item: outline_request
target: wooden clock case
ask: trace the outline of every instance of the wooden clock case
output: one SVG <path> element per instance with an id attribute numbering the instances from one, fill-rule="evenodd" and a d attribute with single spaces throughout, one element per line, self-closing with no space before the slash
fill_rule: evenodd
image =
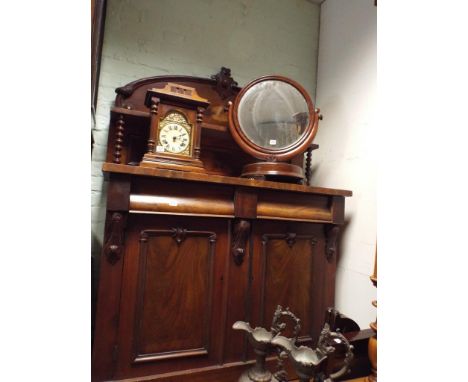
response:
<path id="1" fill-rule="evenodd" d="M 147 150 L 140 165 L 144 166 L 194 172 L 204 172 L 204 168 L 200 156 L 201 123 L 203 119 L 203 113 L 209 105 L 209 102 L 198 95 L 195 88 L 185 86 L 173 83 L 169 83 L 162 89 L 148 89 L 145 98 L 145 104 L 150 110 L 150 119 L 149 134 Z M 185 155 L 164 152 L 160 153 L 158 149 L 163 146 L 159 146 L 159 128 L 162 121 L 169 113 L 174 113 L 184 120 L 190 129 L 189 146 L 189 152 Z"/>
<path id="2" fill-rule="evenodd" d="M 309 344 L 318 337 L 326 309 L 334 304 L 338 233 L 344 221 L 345 198 L 353 194 L 349 191 L 243 178 L 239 177 L 243 166 L 254 159 L 239 149 L 228 130 L 227 103 L 241 90 L 224 67 L 219 74 L 210 79 L 184 76 L 164 76 L 141 79 L 118 89 L 115 104 L 111 111 L 107 158 L 103 168 L 108 181 L 105 238 L 100 264 L 100 274 L 92 362 L 92 381 L 235 382 L 255 358 L 244 336 L 231 328 L 235 321 L 242 320 L 268 328 L 275 308 L 279 304 L 288 307 L 302 319 L 301 343 Z M 204 114 L 201 133 L 200 157 L 205 173 L 171 170 L 139 165 L 147 150 L 151 116 L 144 99 L 148 89 L 165 87 L 169 82 L 195 88 L 199 95 L 211 102 Z M 302 164 L 302 156 L 292 159 Z"/>

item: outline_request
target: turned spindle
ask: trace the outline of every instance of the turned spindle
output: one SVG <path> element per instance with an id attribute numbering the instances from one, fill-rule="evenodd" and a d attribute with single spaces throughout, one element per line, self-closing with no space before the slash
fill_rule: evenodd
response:
<path id="1" fill-rule="evenodd" d="M 119 116 L 116 123 L 116 137 L 115 142 L 114 157 L 113 162 L 117 164 L 121 164 L 121 152 L 123 147 L 124 127 L 124 120 L 123 115 L 119 115 Z"/>

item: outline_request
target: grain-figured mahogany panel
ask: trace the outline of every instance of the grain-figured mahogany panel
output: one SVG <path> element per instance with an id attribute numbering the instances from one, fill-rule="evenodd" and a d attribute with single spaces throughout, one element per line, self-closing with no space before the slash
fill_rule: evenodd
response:
<path id="1" fill-rule="evenodd" d="M 224 219 L 138 214 L 129 213 L 128 228 L 122 282 L 118 342 L 116 346 L 116 364 L 113 379 L 138 378 L 148 375 L 170 373 L 212 366 L 220 363 L 222 322 L 218 319 L 222 316 L 222 306 L 226 304 L 223 294 L 224 256 L 228 254 L 228 221 Z"/>
<path id="2" fill-rule="evenodd" d="M 137 317 L 135 328 L 135 362 L 145 362 L 159 359 L 176 358 L 208 354 L 210 333 L 213 261 L 216 239 L 216 233 L 208 231 L 192 231 L 180 228 L 176 228 L 169 230 L 145 230 L 140 232 L 140 253 L 139 282 L 136 313 Z"/>
<path id="3" fill-rule="evenodd" d="M 278 304 L 288 308 L 301 319 L 302 329 L 299 336 L 302 341 L 306 342 L 316 339 L 319 335 L 325 313 L 327 307 L 333 305 L 333 299 L 322 295 L 330 281 L 323 272 L 326 268 L 327 260 L 325 252 L 325 236 L 322 224 L 284 222 L 280 221 L 254 221 L 252 230 L 253 248 L 250 293 L 250 304 L 252 312 L 251 321 L 253 325 L 270 328 L 274 310 Z"/>
<path id="4" fill-rule="evenodd" d="M 246 360 L 247 353 L 247 345 L 246 338 L 239 331 L 231 329 L 233 325 L 237 320 L 250 321 L 250 307 L 248 303 L 249 293 L 249 283 L 251 267 L 250 266 L 252 253 L 251 250 L 251 222 L 243 219 L 237 219 L 232 222 L 230 232 L 230 253 L 225 265 L 226 271 L 225 295 L 228 303 L 225 308 L 224 325 L 224 337 L 223 362 L 228 363 L 242 360 Z M 233 252 L 239 247 L 243 248 L 242 261 L 237 262 Z"/>
<path id="5" fill-rule="evenodd" d="M 258 197 L 257 214 L 258 217 L 264 219 L 287 220 L 318 222 L 325 222 L 332 221 L 332 211 L 330 205 L 330 198 L 323 196 L 306 194 L 288 193 L 270 190 L 262 190 Z"/>
<path id="6" fill-rule="evenodd" d="M 289 307 L 292 312 L 301 319 L 303 340 L 310 340 L 310 336 L 304 333 L 310 333 L 312 316 L 311 309 L 313 302 L 313 293 L 312 282 L 314 271 L 313 266 L 314 246 L 318 240 L 312 235 L 299 235 L 293 231 L 282 234 L 262 234 L 262 264 L 261 301 L 260 310 L 262 327 L 271 325 L 271 320 L 278 304 L 284 307 Z M 288 332 L 283 334 L 290 335 Z"/>

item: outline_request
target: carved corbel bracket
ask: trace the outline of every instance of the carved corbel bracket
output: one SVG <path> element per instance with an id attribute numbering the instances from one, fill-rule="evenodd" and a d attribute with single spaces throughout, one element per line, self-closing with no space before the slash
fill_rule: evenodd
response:
<path id="1" fill-rule="evenodd" d="M 338 225 L 325 226 L 326 244 L 325 252 L 327 260 L 330 262 L 332 261 L 334 256 L 336 256 L 337 250 L 337 242 L 339 231 L 340 229 Z"/>
<path id="2" fill-rule="evenodd" d="M 234 222 L 232 236 L 231 253 L 233 257 L 234 261 L 236 265 L 241 265 L 245 256 L 247 243 L 249 238 L 251 224 L 248 220 L 240 219 Z"/>
<path id="3" fill-rule="evenodd" d="M 114 212 L 111 217 L 111 220 L 109 224 L 109 234 L 108 238 L 104 247 L 104 253 L 106 256 L 109 263 L 114 264 L 120 260 L 122 256 L 124 240 L 124 233 L 126 220 L 126 216 L 123 214 L 118 212 Z"/>

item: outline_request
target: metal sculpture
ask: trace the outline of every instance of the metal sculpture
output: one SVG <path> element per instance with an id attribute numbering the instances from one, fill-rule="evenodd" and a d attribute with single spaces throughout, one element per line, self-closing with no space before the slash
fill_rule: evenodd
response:
<path id="1" fill-rule="evenodd" d="M 324 324 L 315 349 L 305 346 L 296 346 L 297 338 L 301 328 L 299 319 L 287 307 L 284 311 L 279 304 L 275 311 L 270 331 L 260 327 L 252 328 L 248 322 L 238 321 L 233 325 L 233 329 L 245 331 L 256 356 L 256 363 L 241 375 L 238 382 L 283 382 L 288 380 L 283 362 L 285 358 L 290 358 L 295 371 L 301 382 L 315 381 L 320 382 L 331 382 L 347 373 L 353 357 L 353 347 L 340 331 L 332 332 L 328 321 Z M 278 361 L 277 370 L 273 375 L 266 367 L 265 362 L 266 356 L 276 351 Z M 345 357 L 341 368 L 336 372 L 333 368 L 337 360 L 334 356 L 336 349 L 341 347 L 345 349 Z M 294 324 L 292 337 L 288 338 L 281 335 L 287 325 L 285 318 L 290 319 Z"/>
<path id="2" fill-rule="evenodd" d="M 301 328 L 299 319 L 287 308 L 284 311 L 280 305 L 278 305 L 274 314 L 271 327 L 269 331 L 261 327 L 252 328 L 249 323 L 242 321 L 234 322 L 233 329 L 246 331 L 248 339 L 253 348 L 256 358 L 255 364 L 241 375 L 238 382 L 279 382 L 283 380 L 284 370 L 282 366 L 282 358 L 285 356 L 282 351 L 271 345 L 272 339 L 281 334 L 287 325 L 283 318 L 289 318 L 294 322 L 293 335 L 293 340 L 296 340 Z M 265 363 L 266 356 L 276 350 L 277 351 L 278 361 L 278 370 L 274 375 L 266 368 Z"/>

